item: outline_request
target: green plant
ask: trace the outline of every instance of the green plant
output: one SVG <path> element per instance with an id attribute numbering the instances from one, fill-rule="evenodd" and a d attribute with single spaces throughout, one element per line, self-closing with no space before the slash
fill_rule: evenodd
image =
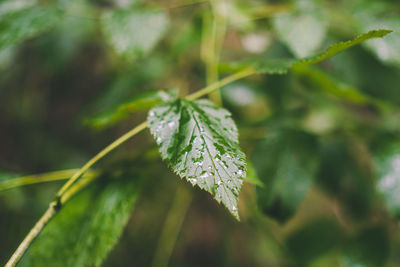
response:
<path id="1" fill-rule="evenodd" d="M 161 157 L 178 176 L 208 192 L 239 221 L 238 201 L 243 179 L 256 185 L 258 207 L 264 214 L 282 222 L 290 220 L 315 182 L 333 196 L 336 191 L 344 192 L 343 200 L 355 205 L 375 192 L 373 183 L 367 186 L 361 177 L 371 174 L 351 167 L 341 169 L 330 165 L 330 161 L 343 166 L 374 166 L 382 180 L 380 188 L 389 209 L 398 214 L 397 187 L 386 186 L 396 169 L 397 151 L 389 141 L 390 154 L 372 146 L 376 136 L 369 138 L 373 163 L 366 164 L 351 154 L 364 155 L 356 149 L 363 150 L 365 146 L 357 137 L 358 133 L 367 127 L 397 131 L 396 125 L 383 121 L 397 111 L 397 99 L 362 91 L 333 77 L 324 61 L 348 49 L 361 43 L 381 61 L 397 71 L 400 58 L 397 52 L 399 41 L 397 33 L 389 34 L 399 22 L 398 17 L 386 23 L 365 19 L 373 14 L 377 21 L 380 13 L 389 12 L 394 3 L 372 4 L 368 1 L 354 1 L 329 10 L 329 4 L 322 1 L 295 1 L 273 5 L 265 4 L 254 10 L 251 5 L 219 0 L 171 6 L 167 9 L 156 8 L 162 4 L 135 2 L 123 8 L 106 8 L 88 3 L 61 1 L 57 3 L 34 3 L 20 0 L 0 3 L 0 48 L 7 51 L 23 41 L 48 31 L 53 27 L 68 28 L 73 22 L 67 21 L 72 17 L 79 17 L 78 27 L 82 27 L 82 35 L 88 34 L 96 27 L 100 28 L 113 64 L 124 66 L 149 57 L 174 21 L 166 15 L 185 6 L 194 7 L 206 5 L 200 11 L 202 40 L 197 40 L 198 30 L 188 27 L 171 41 L 170 59 L 164 60 L 171 64 L 187 46 L 187 42 L 201 42 L 201 53 L 194 55 L 204 63 L 206 83 L 204 88 L 191 93 L 175 89 L 139 92 L 127 100 L 114 89 L 114 95 L 106 95 L 104 99 L 113 98 L 104 106 L 100 99 L 102 114 L 86 118 L 84 122 L 92 128 L 103 129 L 129 118 L 133 112 L 146 110 L 147 119 L 108 145 L 79 169 L 60 171 L 36 176 L 7 179 L 0 183 L 0 191 L 28 184 L 68 179 L 58 192 L 45 213 L 25 238 L 6 265 L 10 267 L 18 264 L 33 243 L 31 251 L 22 262 L 28 266 L 39 266 L 44 263 L 54 266 L 99 266 L 120 236 L 135 202 L 143 186 L 143 179 L 157 175 L 151 166 L 158 158 L 140 151 L 92 171 L 94 165 L 125 142 L 148 128 L 157 144 Z M 251 118 L 258 110 L 247 117 L 252 137 L 261 121 L 271 131 L 258 145 L 252 146 L 251 159 L 247 159 L 239 144 L 239 132 L 231 114 L 221 105 L 231 106 L 236 113 L 240 102 L 236 99 L 255 92 L 248 88 L 229 103 L 230 90 L 234 91 L 235 82 L 250 77 L 269 77 L 284 79 L 290 83 L 277 89 L 272 81 L 269 85 L 273 112 L 252 122 Z M 321 220 L 292 233 L 287 239 L 287 249 L 299 264 L 323 266 L 325 258 L 317 258 L 343 240 L 338 226 L 330 221 Z M 250 17 L 266 17 L 279 41 L 276 52 L 255 58 L 227 56 L 228 60 L 221 60 L 229 25 L 237 32 L 251 33 Z M 172 248 L 163 251 L 169 241 L 174 244 L 191 198 L 185 189 L 179 189 L 170 214 L 166 222 L 152 266 L 162 266 L 168 263 Z M 358 245 L 365 238 L 386 236 L 378 226 L 346 241 L 340 259 L 348 266 L 366 261 L 365 266 L 380 266 L 382 255 L 365 260 L 363 253 L 369 249 Z M 357 36 L 343 42 L 327 41 L 326 49 L 322 49 L 328 31 L 350 15 L 340 8 L 351 8 L 358 11 L 351 17 L 355 22 L 350 25 L 355 29 L 333 30 L 340 36 Z M 155 64 L 150 70 L 157 70 L 157 62 L 145 62 L 140 78 L 131 83 L 122 81 L 116 87 L 140 86 L 143 82 L 157 78 L 155 73 L 146 73 L 146 68 Z M 367 112 L 371 109 L 384 119 L 373 124 L 367 118 L 347 117 L 346 105 Z M 304 239 L 321 235 L 321 245 L 318 249 L 302 250 L 301 245 Z M 290 91 L 292 75 L 296 77 L 294 83 L 303 83 L 310 87 L 310 91 Z M 337 62 L 334 69 L 350 68 L 351 59 Z M 351 197 L 353 187 L 365 187 L 365 191 Z M 347 141 L 356 143 L 354 151 L 348 151 Z M 316 106 L 315 110 L 304 112 L 310 102 Z M 357 75 L 349 74 L 351 83 L 357 84 Z M 296 96 L 285 103 L 290 92 Z M 345 118 L 350 125 L 340 125 Z M 329 12 L 333 21 L 325 20 Z M 353 214 L 365 212 L 355 208 Z M 129 66 L 127 73 L 120 76 L 131 76 Z M 325 178 L 314 182 L 317 175 Z M 345 177 L 337 183 L 335 177 Z M 354 175 L 357 179 L 345 180 Z M 200 99 L 210 95 L 210 100 Z M 312 246 L 320 241 L 314 240 Z"/>

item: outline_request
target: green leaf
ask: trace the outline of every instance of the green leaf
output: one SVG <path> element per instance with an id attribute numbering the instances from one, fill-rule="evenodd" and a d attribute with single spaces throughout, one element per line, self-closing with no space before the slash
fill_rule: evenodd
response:
<path id="1" fill-rule="evenodd" d="M 131 213 L 132 207 L 137 197 L 138 191 L 138 187 L 133 177 L 122 177 L 111 179 L 103 182 L 99 181 L 94 185 L 71 200 L 49 224 L 44 230 L 35 242 L 29 251 L 28 255 L 24 257 L 24 262 L 28 266 L 52 266 L 56 267 L 71 266 L 77 267 L 92 266 L 99 266 L 113 247 L 117 242 L 127 222 Z"/>
<path id="2" fill-rule="evenodd" d="M 332 45 L 324 52 L 315 56 L 301 60 L 294 65 L 306 65 L 315 64 L 320 62 L 326 59 L 334 56 L 339 53 L 352 47 L 368 40 L 377 38 L 381 38 L 392 32 L 392 30 L 381 29 L 379 30 L 372 30 L 366 33 L 358 35 L 357 37 L 351 40 L 337 43 Z"/>
<path id="3" fill-rule="evenodd" d="M 361 148 L 364 146 L 361 140 L 360 136 L 354 137 L 347 136 L 347 131 L 338 130 L 332 134 L 321 137 L 320 141 L 322 149 L 320 159 L 321 163 L 318 173 L 316 182 L 319 188 L 322 189 L 331 196 L 335 198 L 349 218 L 361 221 L 371 217 L 374 211 L 376 195 L 375 186 L 372 182 L 373 178 L 371 174 L 370 165 L 365 163 L 367 151 Z"/>
<path id="4" fill-rule="evenodd" d="M 246 181 L 254 185 L 256 185 L 262 187 L 265 185 L 263 183 L 258 176 L 256 171 L 253 165 L 249 160 L 247 163 L 247 172 L 245 180 Z"/>
<path id="5" fill-rule="evenodd" d="M 261 73 L 268 74 L 286 74 L 290 69 L 298 67 L 302 67 L 318 63 L 339 53 L 349 48 L 367 40 L 375 38 L 380 38 L 392 32 L 391 30 L 373 30 L 367 33 L 362 34 L 351 40 L 337 43 L 332 45 L 327 49 L 325 51 L 314 56 L 301 59 L 262 59 L 264 58 L 249 59 L 242 61 L 230 63 L 225 63 L 221 64 L 221 69 L 231 71 L 235 71 L 246 68 L 252 67 Z"/>
<path id="6" fill-rule="evenodd" d="M 377 150 L 373 151 L 373 155 L 374 165 L 377 177 L 377 188 L 381 195 L 382 195 L 388 209 L 395 217 L 400 218 L 400 143 L 393 143 L 389 145 L 384 145 Z"/>
<path id="7" fill-rule="evenodd" d="M 129 115 L 136 111 L 145 110 L 150 108 L 162 102 L 166 102 L 171 101 L 176 98 L 177 94 L 177 89 L 172 89 L 167 91 L 159 90 L 145 91 L 147 92 L 140 93 L 134 96 L 130 99 L 121 104 L 114 108 L 107 110 L 98 116 L 86 119 L 85 123 L 93 127 L 98 128 L 102 128 L 113 125 L 118 122 L 123 120 L 129 117 Z"/>
<path id="8" fill-rule="evenodd" d="M 162 104 L 153 108 L 149 113 L 148 122 L 150 130 L 158 145 L 162 157 L 176 173 L 190 182 L 211 193 L 218 202 L 222 202 L 235 217 L 239 218 L 238 214 L 237 203 L 239 192 L 246 173 L 246 165 L 245 156 L 238 144 L 238 134 L 236 126 L 229 112 L 222 108 L 217 107 L 207 100 L 188 101 L 180 99 L 170 103 Z"/>
<path id="9" fill-rule="evenodd" d="M 291 130 L 283 130 L 269 134 L 264 142 L 258 145 L 252 157 L 252 161 L 259 176 L 265 187 L 257 187 L 257 196 L 259 205 L 263 212 L 281 222 L 288 220 L 296 211 L 311 186 L 319 164 L 319 159 L 318 144 L 316 139 L 313 135 L 303 132 Z"/>
<path id="10" fill-rule="evenodd" d="M 294 63 L 299 62 L 295 59 L 264 59 L 256 58 L 254 59 L 248 59 L 236 62 L 224 62 L 220 64 L 221 70 L 227 72 L 235 72 L 245 68 L 252 67 L 256 70 L 261 73 L 268 74 L 285 74 L 293 67 Z"/>
<path id="11" fill-rule="evenodd" d="M 325 36 L 327 26 L 325 13 L 324 15 L 321 8 L 314 10 L 307 10 L 291 13 L 285 13 L 274 17 L 273 22 L 273 26 L 279 37 L 290 49 L 298 58 L 303 58 L 312 54 L 319 48 Z"/>
<path id="12" fill-rule="evenodd" d="M 382 1 L 376 2 L 368 2 L 362 3 L 361 7 L 355 11 L 354 17 L 358 23 L 357 28 L 359 32 L 371 30 L 375 28 L 384 28 L 396 30 L 388 38 L 371 40 L 362 44 L 366 47 L 380 60 L 386 63 L 400 65 L 400 53 L 399 49 L 400 45 L 400 32 L 396 31 L 400 28 L 400 19 L 398 13 L 392 11 L 397 9 L 398 7 Z"/>
<path id="13" fill-rule="evenodd" d="M 363 93 L 362 91 L 355 87 L 340 80 L 335 77 L 330 75 L 322 70 L 313 66 L 299 66 L 294 69 L 294 72 L 301 77 L 305 77 L 314 84 L 316 88 L 344 100 L 359 104 L 369 104 L 375 107 L 380 108 L 386 108 L 389 104 L 382 101 L 376 99 L 368 95 Z"/>
<path id="14" fill-rule="evenodd" d="M 23 1 L 17 1 L 14 4 L 9 1 L 0 4 L 0 49 L 13 45 L 16 45 L 27 39 L 35 36 L 47 30 L 56 25 L 60 17 L 60 12 L 56 7 L 50 6 L 31 5 Z"/>
<path id="15" fill-rule="evenodd" d="M 153 49 L 167 31 L 169 24 L 169 20 L 165 13 L 156 11 L 140 10 L 116 10 L 107 12 L 102 17 L 102 21 L 101 26 L 107 41 L 113 48 L 117 54 L 126 56 L 130 58 L 147 54 Z"/>

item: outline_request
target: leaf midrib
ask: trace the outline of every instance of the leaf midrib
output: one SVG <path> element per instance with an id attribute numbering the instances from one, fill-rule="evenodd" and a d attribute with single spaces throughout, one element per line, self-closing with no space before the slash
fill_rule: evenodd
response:
<path id="1" fill-rule="evenodd" d="M 214 181 L 214 185 L 215 185 L 218 187 L 222 186 L 227 196 L 229 195 L 227 187 L 225 185 L 225 180 L 224 182 L 216 166 L 212 156 L 210 152 L 206 141 L 201 133 L 199 123 L 194 113 L 192 108 L 187 109 L 190 110 L 192 116 L 198 129 L 199 135 L 202 139 L 205 144 L 205 146 L 211 162 L 212 163 L 214 168 L 220 179 L 221 183 L 221 185 L 217 185 L 219 184 L 216 182 L 214 175 L 213 177 Z M 227 209 L 232 210 L 232 207 L 235 206 L 235 203 L 232 203 L 230 198 L 228 196 L 228 200 L 230 205 Z M 215 191 L 214 187 L 213 189 L 212 187 L 212 191 Z M 214 196 L 216 192 L 212 192 L 213 194 Z M 199 116 L 203 115 L 199 113 Z M 211 128 L 210 123 L 209 128 Z M 230 176 L 228 173 L 226 174 L 229 176 Z M 222 169 L 225 169 L 222 167 L 221 165 Z M 214 129 L 211 130 L 215 131 Z"/>

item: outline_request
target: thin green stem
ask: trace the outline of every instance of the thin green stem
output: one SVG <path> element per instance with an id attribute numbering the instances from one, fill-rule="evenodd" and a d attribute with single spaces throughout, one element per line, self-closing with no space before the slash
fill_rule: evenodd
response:
<path id="1" fill-rule="evenodd" d="M 246 11 L 250 16 L 251 20 L 255 20 L 272 16 L 282 13 L 287 12 L 291 10 L 294 4 L 290 4 L 286 3 L 287 4 L 281 4 L 265 5 L 259 6 L 246 10 Z"/>
<path id="2" fill-rule="evenodd" d="M 17 249 L 6 264 L 5 267 L 14 267 L 20 260 L 32 243 L 32 242 L 39 234 L 42 230 L 55 215 L 57 211 L 56 205 L 55 205 L 53 201 L 50 205 L 50 206 L 39 220 L 21 243 Z"/>
<path id="3" fill-rule="evenodd" d="M 16 266 L 23 256 L 27 250 L 31 245 L 44 228 L 59 211 L 62 206 L 70 199 L 84 188 L 98 176 L 92 174 L 87 176 L 68 190 L 59 201 L 56 200 L 51 202 L 48 209 L 46 211 L 31 230 L 18 247 L 5 266 L 6 267 L 12 267 Z"/>
<path id="4" fill-rule="evenodd" d="M 187 7 L 191 6 L 205 3 L 209 2 L 209 0 L 196 0 L 192 1 L 184 1 L 181 3 L 174 5 L 169 6 L 168 9 L 175 9 Z"/>
<path id="5" fill-rule="evenodd" d="M 171 207 L 164 224 L 152 263 L 151 267 L 165 267 L 167 266 L 178 236 L 185 217 L 193 197 L 192 193 L 185 188 L 185 187 L 181 185 L 178 188 L 176 193 Z"/>
<path id="6" fill-rule="evenodd" d="M 219 4 L 221 0 L 210 0 L 211 10 L 211 14 L 207 13 L 208 12 L 204 13 L 203 21 L 202 48 L 202 56 L 205 64 L 206 72 L 206 80 L 207 86 L 217 81 L 219 77 L 218 65 L 220 60 L 221 49 L 222 49 L 225 38 L 227 23 L 226 12 L 223 10 L 221 15 L 221 8 Z M 217 90 L 211 94 L 210 93 L 210 98 L 216 105 L 221 106 L 222 102 L 220 91 Z"/>
<path id="7" fill-rule="evenodd" d="M 64 193 L 82 176 L 85 172 L 97 162 L 113 150 L 118 147 L 129 139 L 142 131 L 147 128 L 147 122 L 143 122 L 134 128 L 117 139 L 102 150 L 86 163 L 82 168 L 78 170 L 58 192 L 56 196 L 57 199 L 61 198 Z"/>
<path id="8" fill-rule="evenodd" d="M 79 170 L 80 169 L 71 169 L 67 170 L 64 170 L 45 173 L 25 176 L 20 177 L 0 182 L 0 192 L 4 191 L 18 187 L 34 184 L 54 181 L 65 180 L 70 178 L 73 174 Z"/>
<path id="9" fill-rule="evenodd" d="M 97 162 L 129 139 L 147 128 L 147 122 L 143 122 L 117 139 L 101 151 L 86 163 L 82 168 L 77 171 L 59 191 L 56 196 L 56 200 L 50 203 L 50 207 L 48 209 L 31 230 L 21 243 L 6 265 L 6 267 L 15 267 L 32 243 L 48 223 L 59 211 L 66 202 L 72 197 L 94 180 L 97 176 L 93 175 L 81 181 L 78 181 L 81 176 L 91 167 Z M 214 91 L 223 86 L 240 79 L 258 73 L 253 69 L 247 69 L 229 76 L 194 93 L 187 96 L 186 99 L 191 100 L 197 99 Z"/>
<path id="10" fill-rule="evenodd" d="M 208 86 L 185 97 L 188 100 L 194 100 L 199 98 L 205 95 L 209 94 L 218 89 L 237 80 L 253 75 L 257 73 L 257 71 L 252 68 L 249 68 L 242 71 L 238 72 L 223 79 Z"/>

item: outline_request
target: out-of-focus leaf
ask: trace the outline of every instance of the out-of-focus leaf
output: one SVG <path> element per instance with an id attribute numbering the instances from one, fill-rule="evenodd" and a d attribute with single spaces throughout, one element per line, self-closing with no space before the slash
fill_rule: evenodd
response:
<path id="1" fill-rule="evenodd" d="M 11 3 L 11 1 L 6 1 L 0 5 L 0 50 L 8 46 L 15 45 L 27 39 L 35 36 L 47 30 L 56 25 L 59 20 L 61 13 L 56 7 L 52 6 L 33 5 L 27 1 L 16 1 L 15 3 Z"/>
<path id="2" fill-rule="evenodd" d="M 389 239 L 387 231 L 384 226 L 379 225 L 367 229 L 363 231 L 347 244 L 344 247 L 343 255 L 341 258 L 344 267 L 367 267 L 384 266 L 389 254 L 390 248 Z"/>
<path id="3" fill-rule="evenodd" d="M 247 172 L 245 180 L 246 181 L 252 184 L 262 187 L 265 185 L 263 183 L 258 176 L 256 171 L 253 165 L 249 160 L 247 163 Z"/>
<path id="4" fill-rule="evenodd" d="M 102 17 L 102 30 L 108 42 L 118 54 L 126 56 L 130 58 L 147 54 L 153 49 L 167 31 L 169 24 L 169 20 L 165 13 L 156 11 L 140 10 L 116 10 L 107 12 Z"/>
<path id="5" fill-rule="evenodd" d="M 386 63 L 400 65 L 400 33 L 398 30 L 400 27 L 400 18 L 398 13 L 392 11 L 396 9 L 396 6 L 390 4 L 383 1 L 370 2 L 362 1 L 362 3 L 355 13 L 355 17 L 358 23 L 357 27 L 360 33 L 369 30 L 379 28 L 393 29 L 395 31 L 386 38 L 372 40 L 365 42 L 364 46 L 374 53 L 378 59 Z"/>
<path id="6" fill-rule="evenodd" d="M 332 45 L 326 50 L 322 53 L 312 57 L 301 60 L 296 64 L 302 65 L 306 65 L 315 64 L 334 56 L 339 53 L 352 47 L 368 40 L 378 38 L 382 38 L 392 32 L 392 30 L 384 29 L 378 30 L 372 30 L 366 33 L 362 34 L 351 40 L 337 43 Z"/>
<path id="7" fill-rule="evenodd" d="M 326 20 L 326 16 L 321 8 L 318 9 L 314 8 L 311 9 L 307 8 L 305 9 L 300 9 L 292 13 L 286 13 L 275 16 L 273 20 L 274 28 L 280 38 L 290 49 L 296 57 L 303 58 L 312 55 L 320 47 L 325 36 L 327 25 Z"/>
<path id="8" fill-rule="evenodd" d="M 176 173 L 190 182 L 211 193 L 218 202 L 222 202 L 235 217 L 239 218 L 237 207 L 237 202 L 243 179 L 246 175 L 246 165 L 245 156 L 238 144 L 238 134 L 236 126 L 229 112 L 222 108 L 217 107 L 207 100 L 188 101 L 179 99 L 173 102 L 159 105 L 153 108 L 150 112 L 147 120 L 150 130 L 158 145 L 162 157 Z"/>
<path id="9" fill-rule="evenodd" d="M 376 151 L 373 151 L 374 164 L 377 177 L 377 188 L 383 197 L 387 206 L 390 211 L 395 217 L 400 218 L 400 143 L 391 144 L 382 147 Z"/>
<path id="10" fill-rule="evenodd" d="M 392 85 L 400 84 L 400 77 L 398 69 L 384 65 L 366 50 L 362 49 L 355 49 L 350 53 L 343 53 L 329 60 L 333 67 L 331 73 L 350 84 L 355 86 L 367 94 L 376 99 L 383 100 L 386 102 L 398 105 L 400 104 L 400 94 L 398 94 L 398 87 Z"/>
<path id="11" fill-rule="evenodd" d="M 370 216 L 376 196 L 375 187 L 369 166 L 364 161 L 361 165 L 361 160 L 366 157 L 366 151 L 355 148 L 355 143 L 360 140 L 354 140 L 342 134 L 338 133 L 333 136 L 326 136 L 321 141 L 321 165 L 319 169 L 317 182 L 320 187 L 337 199 L 342 206 L 345 214 L 354 219 L 364 220 Z"/>
<path id="12" fill-rule="evenodd" d="M 138 94 L 126 101 L 115 109 L 109 110 L 98 116 L 91 118 L 86 118 L 86 123 L 96 128 L 101 128 L 113 125 L 118 122 L 127 118 L 131 113 L 136 111 L 149 109 L 154 106 L 162 102 L 166 102 L 171 101 L 177 97 L 177 89 L 172 89 L 167 91 L 159 90 L 154 90 L 141 93 Z"/>
<path id="13" fill-rule="evenodd" d="M 321 218 L 305 225 L 289 235 L 286 241 L 289 252 L 293 256 L 297 266 L 305 266 L 313 260 L 325 253 L 339 244 L 343 237 L 343 230 L 333 221 L 325 218 Z"/>
<path id="14" fill-rule="evenodd" d="M 356 88 L 331 76 L 327 73 L 319 69 L 310 66 L 306 66 L 302 67 L 298 67 L 293 70 L 296 74 L 306 78 L 316 85 L 319 88 L 326 92 L 343 100 L 352 101 L 350 102 L 361 104 L 370 104 L 376 107 L 385 107 L 385 103 L 382 102 L 374 98 L 364 94 Z"/>
<path id="15" fill-rule="evenodd" d="M 131 213 L 132 207 L 137 197 L 138 191 L 138 187 L 137 182 L 134 177 L 120 177 L 96 184 L 72 199 L 49 224 L 43 231 L 30 249 L 28 254 L 24 259 L 25 266 L 52 266 L 56 267 L 67 266 L 83 267 L 94 266 L 99 266 L 113 247 L 117 242 L 127 222 Z"/>
<path id="16" fill-rule="evenodd" d="M 285 221 L 293 215 L 311 186 L 318 167 L 319 157 L 319 149 L 317 140 L 313 135 L 303 132 L 291 130 L 281 131 L 270 133 L 265 140 L 259 145 L 252 156 L 252 160 L 258 175 L 265 186 L 261 188 L 257 188 L 257 196 L 259 205 L 263 212 L 281 222 Z"/>
<path id="17" fill-rule="evenodd" d="M 251 67 L 260 72 L 260 73 L 271 74 L 286 74 L 291 68 L 302 67 L 318 63 L 324 60 L 334 56 L 339 53 L 358 44 L 370 39 L 379 38 L 383 37 L 388 34 L 392 32 L 391 30 L 385 30 L 373 30 L 366 33 L 362 34 L 351 40 L 337 43 L 332 45 L 327 49 L 325 51 L 314 56 L 301 59 L 265 59 L 261 58 L 251 59 L 230 63 L 225 63 L 221 64 L 221 69 L 230 71 L 237 70 L 246 68 Z"/>

